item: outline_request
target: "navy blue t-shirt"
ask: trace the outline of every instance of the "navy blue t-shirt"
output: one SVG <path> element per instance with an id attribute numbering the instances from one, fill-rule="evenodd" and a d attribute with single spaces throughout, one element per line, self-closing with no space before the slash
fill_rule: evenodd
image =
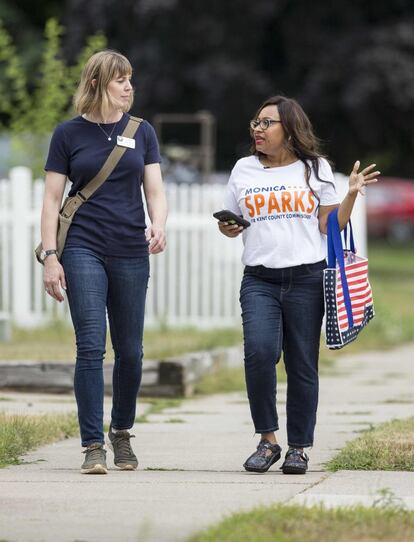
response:
<path id="1" fill-rule="evenodd" d="M 135 149 L 127 148 L 114 170 L 100 188 L 75 213 L 68 235 L 65 247 L 71 246 L 88 248 L 104 256 L 137 257 L 148 254 L 148 244 L 145 238 L 145 218 L 141 190 L 145 165 L 161 162 L 158 144 L 154 129 L 147 121 L 143 121 L 135 135 Z M 109 136 L 114 127 L 110 142 L 97 124 L 78 116 L 57 126 L 52 137 L 45 169 L 66 175 L 72 183 L 69 195 L 73 196 L 87 184 L 98 172 L 106 160 L 117 141 L 117 135 L 121 135 L 127 124 L 130 115 L 124 113 L 118 124 L 100 124 Z"/>

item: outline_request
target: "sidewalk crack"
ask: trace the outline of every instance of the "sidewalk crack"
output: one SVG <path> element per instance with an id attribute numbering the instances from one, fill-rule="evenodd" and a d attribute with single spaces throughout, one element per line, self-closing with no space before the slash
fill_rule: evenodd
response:
<path id="1" fill-rule="evenodd" d="M 329 472 L 325 472 L 325 474 L 318 480 L 312 483 L 307 487 L 305 489 L 301 490 L 289 499 L 288 500 L 287 502 L 289 502 L 295 498 L 298 495 L 306 493 L 309 490 L 315 487 L 326 480 L 327 479 L 335 473 Z"/>

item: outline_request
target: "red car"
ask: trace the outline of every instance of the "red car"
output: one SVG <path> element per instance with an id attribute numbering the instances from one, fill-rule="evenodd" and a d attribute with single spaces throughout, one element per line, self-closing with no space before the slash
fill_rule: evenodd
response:
<path id="1" fill-rule="evenodd" d="M 368 235 L 371 237 L 385 237 L 392 241 L 402 242 L 414 239 L 414 181 L 397 178 L 381 177 L 379 181 L 369 186 L 366 191 L 367 203 L 367 223 Z"/>

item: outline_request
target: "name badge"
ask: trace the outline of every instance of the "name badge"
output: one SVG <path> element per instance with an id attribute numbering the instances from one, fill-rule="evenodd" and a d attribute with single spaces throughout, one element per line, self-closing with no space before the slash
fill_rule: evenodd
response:
<path id="1" fill-rule="evenodd" d="M 117 145 L 119 146 L 135 149 L 135 139 L 130 138 L 117 135 Z"/>

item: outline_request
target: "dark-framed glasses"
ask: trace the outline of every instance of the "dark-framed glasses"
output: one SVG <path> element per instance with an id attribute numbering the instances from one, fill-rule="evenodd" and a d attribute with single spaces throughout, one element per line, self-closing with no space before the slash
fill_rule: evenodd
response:
<path id="1" fill-rule="evenodd" d="M 250 121 L 250 128 L 253 130 L 257 128 L 259 126 L 262 131 L 266 130 L 271 126 L 276 123 L 280 123 L 282 121 L 280 120 L 269 119 L 265 118 L 266 119 L 254 119 Z"/>

